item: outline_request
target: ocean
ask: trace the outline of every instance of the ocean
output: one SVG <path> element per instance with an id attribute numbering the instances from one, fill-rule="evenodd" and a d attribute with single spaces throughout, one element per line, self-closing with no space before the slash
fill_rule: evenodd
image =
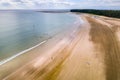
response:
<path id="1" fill-rule="evenodd" d="M 41 42 L 55 36 L 56 34 L 60 33 L 64 30 L 68 30 L 68 28 L 72 26 L 69 26 L 74 23 L 76 21 L 76 17 L 73 14 L 69 13 L 43 13 L 35 11 L 0 11 L 0 61 L 2 61 L 11 57 L 15 55 L 32 47 L 35 46 Z"/>

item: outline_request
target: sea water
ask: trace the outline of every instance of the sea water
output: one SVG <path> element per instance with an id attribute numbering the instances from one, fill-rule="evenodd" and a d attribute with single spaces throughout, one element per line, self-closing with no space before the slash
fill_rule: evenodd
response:
<path id="1" fill-rule="evenodd" d="M 65 30 L 69 29 L 70 25 L 74 23 L 76 19 L 72 14 L 68 13 L 43 13 L 35 11 L 0 11 L 0 61 L 4 60 L 15 55 L 20 52 L 30 48 L 38 44 L 43 41 L 55 36 L 58 33 L 63 32 L 61 31 Z"/>

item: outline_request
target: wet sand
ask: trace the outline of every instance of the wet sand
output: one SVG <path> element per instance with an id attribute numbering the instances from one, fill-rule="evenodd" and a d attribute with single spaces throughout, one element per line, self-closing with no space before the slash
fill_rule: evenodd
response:
<path id="1" fill-rule="evenodd" d="M 93 15 L 83 14 L 79 15 L 78 13 L 77 15 L 82 18 L 84 22 L 82 24 L 78 24 L 74 25 L 75 26 L 67 31 L 68 32 L 61 33 L 62 35 L 57 36 L 49 40 L 45 43 L 33 50 L 24 55 L 28 56 L 26 54 L 30 55 L 27 57 L 19 57 L 19 61 L 17 57 L 17 59 L 12 61 L 7 64 L 3 65 L 0 69 L 0 79 L 3 80 L 120 80 L 120 24 L 120 20 L 118 19 L 105 17 Z M 14 68 L 13 65 L 17 65 Z M 23 62 L 25 62 L 24 64 L 23 66 Z M 38 54 L 35 54 L 33 53 L 37 53 Z M 17 64 L 15 63 L 20 62 Z M 41 53 L 43 54 L 39 54 L 39 53 Z"/>

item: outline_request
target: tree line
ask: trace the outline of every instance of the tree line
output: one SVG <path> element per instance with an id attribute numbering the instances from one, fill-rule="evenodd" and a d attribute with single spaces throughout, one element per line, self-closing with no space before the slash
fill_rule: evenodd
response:
<path id="1" fill-rule="evenodd" d="M 99 15 L 108 16 L 109 17 L 120 18 L 120 10 L 102 10 L 88 9 L 72 9 L 71 12 L 74 12 L 87 13 Z"/>

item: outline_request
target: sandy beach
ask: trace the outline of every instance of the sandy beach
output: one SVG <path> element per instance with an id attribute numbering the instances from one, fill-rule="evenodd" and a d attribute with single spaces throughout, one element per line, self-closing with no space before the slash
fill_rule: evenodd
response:
<path id="1" fill-rule="evenodd" d="M 120 80 L 120 23 L 120 19 L 112 18 L 101 16 L 86 14 L 75 14 L 84 21 L 82 23 L 79 19 L 77 23 L 75 23 L 73 27 L 59 34 L 48 40 L 44 43 L 34 49 L 30 51 L 25 54 L 21 55 L 10 61 L 0 66 L 0 80 Z"/>

